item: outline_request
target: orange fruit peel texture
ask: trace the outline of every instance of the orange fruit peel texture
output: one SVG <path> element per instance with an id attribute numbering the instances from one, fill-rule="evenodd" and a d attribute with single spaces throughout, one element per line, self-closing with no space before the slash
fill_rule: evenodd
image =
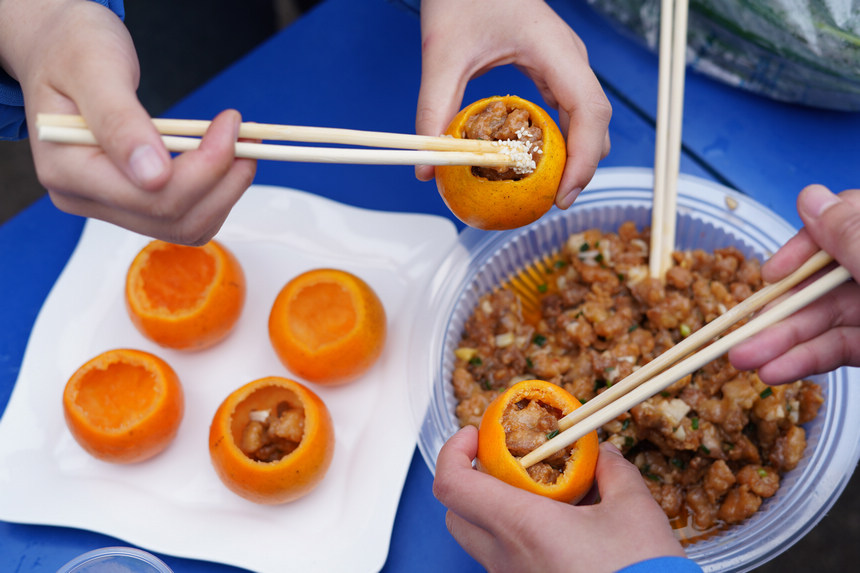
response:
<path id="1" fill-rule="evenodd" d="M 322 481 L 331 463 L 335 440 L 332 419 L 324 402 L 312 391 L 298 382 L 282 377 L 265 377 L 246 384 L 229 395 L 217 409 L 210 427 L 209 448 L 212 464 L 221 481 L 237 495 L 259 504 L 278 504 L 290 502 L 308 494 Z M 296 448 L 276 461 L 258 461 L 242 451 L 243 433 L 254 412 L 269 411 L 277 407 L 280 402 L 287 402 L 293 407 L 302 409 L 303 425 L 301 439 Z"/>
<path id="2" fill-rule="evenodd" d="M 342 384 L 353 380 L 368 370 L 378 359 L 383 349 L 387 332 L 386 314 L 382 302 L 370 286 L 360 278 L 348 272 L 335 269 L 315 269 L 301 274 L 289 281 L 278 294 L 272 307 L 269 319 L 269 332 L 272 345 L 280 360 L 294 375 L 315 383 L 330 385 Z"/>
<path id="3" fill-rule="evenodd" d="M 509 110 L 514 108 L 528 110 L 532 125 L 542 128 L 543 136 L 542 153 L 533 172 L 518 180 L 507 180 L 493 181 L 474 175 L 470 166 L 439 166 L 435 168 L 437 188 L 448 208 L 463 222 L 472 227 L 485 230 L 506 230 L 520 227 L 536 221 L 552 207 L 565 166 L 567 154 L 565 140 L 558 127 L 545 110 L 530 101 L 510 95 L 482 99 L 462 109 L 449 124 L 445 134 L 460 139 L 465 137 L 465 125 L 468 118 L 481 112 L 492 102 L 503 101 Z"/>
<path id="4" fill-rule="evenodd" d="M 135 463 L 151 458 L 167 448 L 177 434 L 184 412 L 184 394 L 177 375 L 165 361 L 150 353 L 131 349 L 116 349 L 98 355 L 80 367 L 67 382 L 63 396 L 63 407 L 67 425 L 74 438 L 85 450 L 98 459 L 115 463 Z"/>
<path id="5" fill-rule="evenodd" d="M 558 501 L 574 503 L 582 498 L 592 486 L 598 453 L 598 437 L 596 431 L 589 434 L 574 443 L 572 453 L 565 463 L 564 470 L 553 484 L 542 483 L 533 479 L 515 456 L 511 454 L 506 444 L 506 431 L 502 419 L 506 409 L 522 400 L 535 400 L 559 410 L 563 417 L 581 405 L 578 400 L 561 387 L 548 382 L 537 380 L 527 380 L 516 384 L 498 396 L 486 409 L 480 424 L 477 456 L 479 469 L 511 485 Z"/>
<path id="6" fill-rule="evenodd" d="M 201 247 L 182 246 L 160 241 L 152 241 L 139 252 L 131 264 L 127 274 L 125 295 L 127 308 L 132 322 L 143 335 L 163 347 L 182 350 L 198 350 L 210 347 L 224 339 L 231 331 L 238 320 L 244 304 L 246 285 L 243 271 L 236 257 L 220 243 L 212 241 Z"/>

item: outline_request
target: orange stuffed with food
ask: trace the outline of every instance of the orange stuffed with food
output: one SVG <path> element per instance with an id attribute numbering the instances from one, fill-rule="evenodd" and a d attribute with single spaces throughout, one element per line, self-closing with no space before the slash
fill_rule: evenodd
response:
<path id="1" fill-rule="evenodd" d="M 566 145 L 560 130 L 545 110 L 531 102 L 515 96 L 487 97 L 466 107 L 458 113 L 449 125 L 445 134 L 458 139 L 481 139 L 499 142 L 500 149 L 514 147 L 527 151 L 529 162 L 512 167 L 437 166 L 435 170 L 438 190 L 449 209 L 466 225 L 485 230 L 505 230 L 524 226 L 538 219 L 552 207 L 566 162 Z"/>
<path id="2" fill-rule="evenodd" d="M 513 486 L 563 502 L 578 502 L 592 487 L 598 454 L 598 437 L 596 431 L 588 434 L 561 451 L 526 469 L 520 462 L 521 458 L 559 433 L 559 420 L 580 406 L 580 402 L 560 386 L 540 380 L 526 380 L 517 383 L 502 393 L 486 408 L 480 423 L 477 456 L 478 468 Z"/>

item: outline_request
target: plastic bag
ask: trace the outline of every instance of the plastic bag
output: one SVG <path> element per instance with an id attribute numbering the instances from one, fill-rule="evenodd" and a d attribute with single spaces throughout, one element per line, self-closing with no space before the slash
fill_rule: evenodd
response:
<path id="1" fill-rule="evenodd" d="M 690 0 L 687 61 L 694 69 L 725 82 L 778 100 L 818 107 L 850 111 L 860 111 L 860 0 Z M 596 10 L 635 35 L 655 52 L 659 35 L 660 0 L 587 0 Z"/>

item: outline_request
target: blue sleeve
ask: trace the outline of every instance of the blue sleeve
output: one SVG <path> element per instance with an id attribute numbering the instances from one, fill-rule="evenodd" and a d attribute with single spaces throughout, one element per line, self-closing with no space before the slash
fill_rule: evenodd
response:
<path id="1" fill-rule="evenodd" d="M 27 138 L 27 127 L 25 118 L 23 97 L 20 85 L 0 67 L 0 140 L 14 140 Z M 124 7 L 123 0 L 91 0 L 111 9 L 119 18 L 124 19 Z"/>
<path id="2" fill-rule="evenodd" d="M 639 562 L 624 568 L 616 573 L 702 573 L 701 567 L 691 560 L 683 557 L 659 557 Z"/>

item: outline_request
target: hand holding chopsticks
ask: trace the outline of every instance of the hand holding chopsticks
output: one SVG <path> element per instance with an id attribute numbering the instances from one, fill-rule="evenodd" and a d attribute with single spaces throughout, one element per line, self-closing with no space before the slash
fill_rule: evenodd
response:
<path id="1" fill-rule="evenodd" d="M 509 148 L 490 141 L 438 137 L 332 128 L 251 123 L 245 122 L 240 125 L 239 138 L 248 139 L 321 143 L 364 146 L 372 149 L 275 145 L 240 141 L 235 144 L 235 157 L 282 161 L 330 163 L 405 165 L 460 165 L 517 167 L 521 161 Z M 39 140 L 68 144 L 97 145 L 97 141 L 80 115 L 40 114 L 36 117 Z M 202 120 L 158 119 L 152 120 L 168 151 L 181 152 L 196 149 L 211 122 Z"/>
<path id="2" fill-rule="evenodd" d="M 559 421 L 559 426 L 563 431 L 528 454 L 520 460 L 524 467 L 529 467 L 573 443 L 580 438 L 615 418 L 632 407 L 664 390 L 675 382 L 725 353 L 735 345 L 783 319 L 851 279 L 851 274 L 843 266 L 838 266 L 806 287 L 783 300 L 749 322 L 700 350 L 698 348 L 729 328 L 747 313 L 756 311 L 832 261 L 826 253 L 819 252 L 799 269 L 781 281 L 761 290 L 731 311 L 700 330 L 699 335 L 688 338 Z M 679 358 L 689 353 L 688 357 L 678 362 Z"/>

